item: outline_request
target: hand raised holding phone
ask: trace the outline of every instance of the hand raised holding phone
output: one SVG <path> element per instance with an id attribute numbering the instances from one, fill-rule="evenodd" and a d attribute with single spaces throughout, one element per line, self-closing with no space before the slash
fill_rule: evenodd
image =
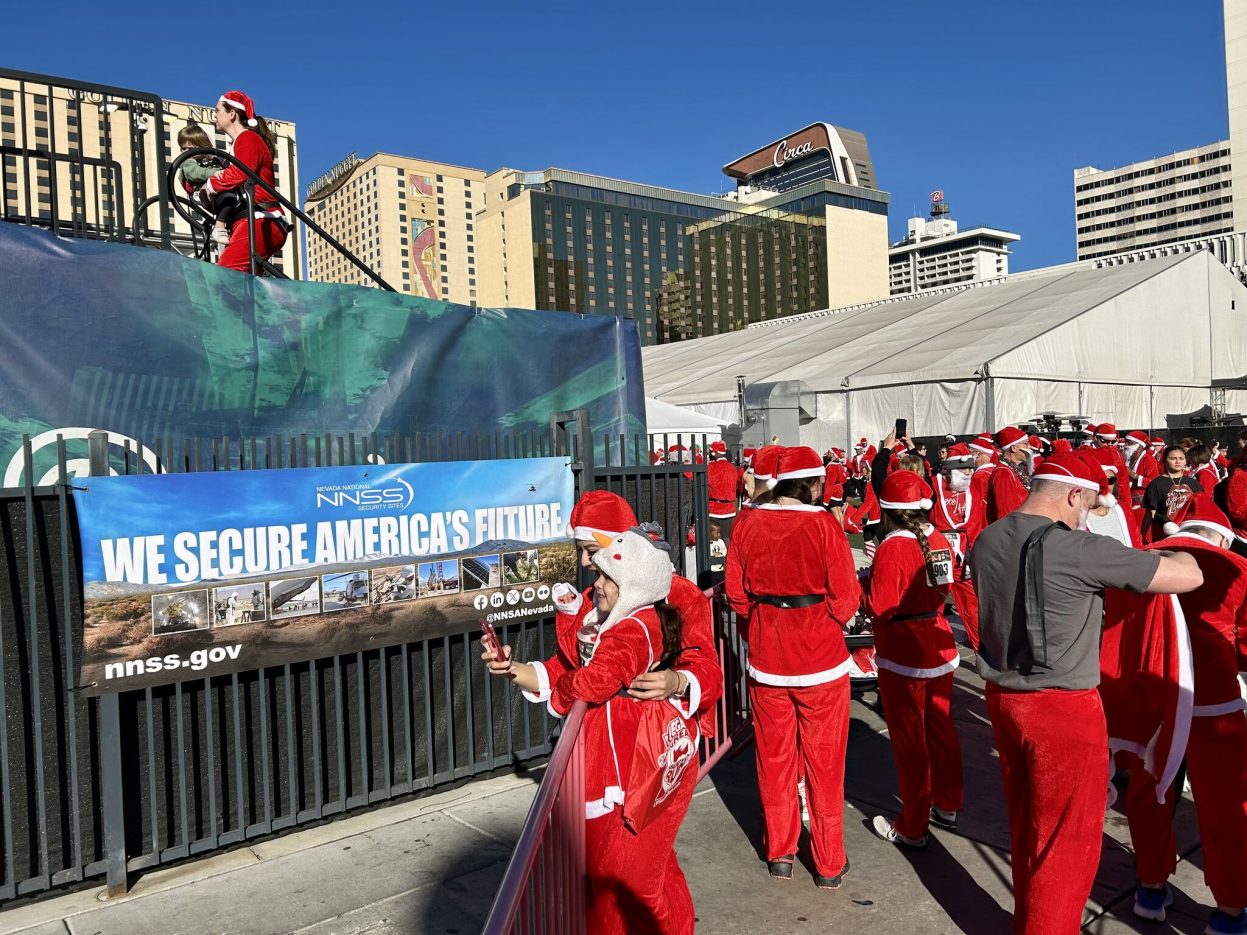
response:
<path id="1" fill-rule="evenodd" d="M 482 620 L 480 624 L 483 651 L 481 657 L 486 663 L 491 675 L 514 679 L 516 675 L 513 666 L 511 655 L 511 647 L 501 644 L 494 627 L 490 622 Z"/>

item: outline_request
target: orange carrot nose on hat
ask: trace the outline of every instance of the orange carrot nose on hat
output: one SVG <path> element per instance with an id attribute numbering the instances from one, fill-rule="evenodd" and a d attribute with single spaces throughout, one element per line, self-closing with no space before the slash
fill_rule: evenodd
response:
<path id="1" fill-rule="evenodd" d="M 784 448 L 780 455 L 776 473 L 776 480 L 781 481 L 793 479 L 824 477 L 826 472 L 821 458 L 814 449 L 803 446 Z"/>
<path id="2" fill-rule="evenodd" d="M 911 471 L 897 471 L 888 476 L 882 486 L 879 499 L 880 508 L 896 510 L 904 509 L 915 510 L 930 510 L 933 505 L 931 488 L 921 476 Z"/>
<path id="3" fill-rule="evenodd" d="M 1223 536 L 1231 544 L 1235 538 L 1230 521 L 1224 512 L 1218 508 L 1210 496 L 1202 493 L 1194 493 L 1186 502 L 1164 525 L 1164 532 L 1168 535 L 1174 535 L 1180 532 L 1193 531 L 1200 528 L 1213 530 Z"/>
<path id="4" fill-rule="evenodd" d="M 614 493 L 600 490 L 592 490 L 585 493 L 573 508 L 569 522 L 569 536 L 578 541 L 595 541 L 595 534 L 602 535 L 612 538 L 637 525 L 637 519 L 634 512 L 626 500 Z"/>
<path id="5" fill-rule="evenodd" d="M 238 90 L 231 90 L 222 95 L 219 99 L 219 103 L 225 104 L 231 107 L 244 112 L 246 125 L 250 127 L 256 127 L 258 123 L 256 116 L 254 102 L 247 94 Z"/>

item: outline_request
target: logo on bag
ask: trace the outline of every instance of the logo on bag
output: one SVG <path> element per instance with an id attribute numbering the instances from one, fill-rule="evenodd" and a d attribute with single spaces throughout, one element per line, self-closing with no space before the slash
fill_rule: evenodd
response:
<path id="1" fill-rule="evenodd" d="M 653 803 L 654 808 L 659 806 L 675 791 L 689 765 L 696 756 L 696 746 L 684 720 L 680 718 L 673 718 L 664 728 L 662 736 L 664 747 L 663 753 L 658 757 L 657 764 L 661 772 L 661 787 Z"/>

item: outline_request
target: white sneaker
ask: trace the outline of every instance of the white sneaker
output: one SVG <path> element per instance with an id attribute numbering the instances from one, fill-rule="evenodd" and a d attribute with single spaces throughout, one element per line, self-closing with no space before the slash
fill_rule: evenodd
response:
<path id="1" fill-rule="evenodd" d="M 925 834 L 920 838 L 911 838 L 900 834 L 893 823 L 882 816 L 876 816 L 871 822 L 870 829 L 879 837 L 885 841 L 916 850 L 926 849 L 929 843 L 929 838 Z"/>

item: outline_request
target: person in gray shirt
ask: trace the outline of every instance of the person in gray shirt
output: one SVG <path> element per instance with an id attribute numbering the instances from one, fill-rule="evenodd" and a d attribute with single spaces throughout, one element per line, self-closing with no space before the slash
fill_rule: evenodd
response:
<path id="1" fill-rule="evenodd" d="M 1100 677 L 1099 650 L 1105 587 L 1152 593 L 1183 593 L 1199 586 L 1203 579 L 1195 560 L 1179 553 L 1134 550 L 1106 537 L 1081 531 L 1098 495 L 1100 468 L 1073 453 L 1053 456 L 1036 471 L 1028 497 L 1019 509 L 988 526 L 978 537 L 970 555 L 980 602 L 979 674 L 987 681 L 987 705 L 1000 757 L 1010 822 L 1015 932 L 1078 932 L 1099 861 L 1109 767 L 1107 732 L 1097 689 Z"/>

